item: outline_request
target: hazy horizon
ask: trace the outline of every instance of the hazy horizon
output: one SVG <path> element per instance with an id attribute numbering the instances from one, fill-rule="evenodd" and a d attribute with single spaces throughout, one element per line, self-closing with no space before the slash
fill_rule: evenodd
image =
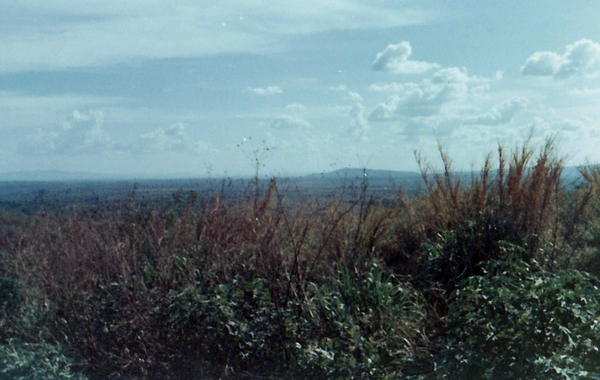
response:
<path id="1" fill-rule="evenodd" d="M 567 166 L 600 162 L 600 20 L 600 9 L 596 2 L 550 0 L 487 2 L 460 0 L 452 2 L 427 0 L 362 2 L 351 0 L 284 2 L 240 0 L 226 2 L 134 0 L 125 3 L 28 0 L 0 5 L 0 173 L 27 171 L 59 171 L 127 175 L 192 173 L 199 176 L 253 175 L 257 157 L 264 175 L 295 175 L 326 172 L 349 167 L 402 171 L 418 170 L 412 151 L 418 150 L 436 164 L 438 140 L 447 148 L 458 170 L 470 170 L 500 143 L 509 149 L 523 142 L 534 129 L 533 145 L 539 145 L 546 137 L 556 135 L 560 153 L 568 157 Z"/>

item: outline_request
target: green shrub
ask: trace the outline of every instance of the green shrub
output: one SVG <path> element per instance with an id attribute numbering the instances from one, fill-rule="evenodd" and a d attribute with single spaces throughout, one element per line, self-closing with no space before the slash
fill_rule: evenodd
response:
<path id="1" fill-rule="evenodd" d="M 10 339 L 7 344 L 0 345 L 0 378 L 10 380 L 85 380 L 86 378 L 83 374 L 72 371 L 74 362 L 66 356 L 64 354 L 61 348 L 55 345 L 44 343 L 26 343 L 18 340 Z"/>
<path id="2" fill-rule="evenodd" d="M 439 369 L 434 377 L 444 379 L 576 379 L 591 378 L 593 372 L 600 372 L 600 356 L 598 349 L 600 342 L 600 297 L 598 281 L 595 277 L 575 270 L 565 270 L 549 273 L 510 255 L 506 259 L 486 262 L 484 275 L 470 277 L 456 290 L 447 318 L 447 331 L 444 350 L 439 354 L 437 365 Z"/>
<path id="3" fill-rule="evenodd" d="M 239 276 L 231 284 L 222 284 L 208 288 L 201 285 L 191 285 L 183 289 L 174 290 L 165 298 L 158 314 L 153 317 L 154 327 L 162 332 L 161 340 L 169 343 L 174 355 L 171 361 L 174 365 L 173 369 L 183 378 L 189 378 L 201 372 L 211 374 L 215 377 L 227 377 L 227 372 L 236 371 L 250 371 L 254 373 L 270 374 L 288 366 L 286 355 L 288 343 L 286 339 L 293 338 L 293 332 L 287 335 L 291 321 L 290 309 L 283 306 L 276 307 L 269 281 L 262 279 L 246 280 Z"/>
<path id="4" fill-rule="evenodd" d="M 508 241 L 512 243 L 520 242 L 504 217 L 492 212 L 482 212 L 475 218 L 467 221 L 452 230 L 440 231 L 435 238 L 423 243 L 421 250 L 421 270 L 417 278 L 422 287 L 434 285 L 439 286 L 445 290 L 448 295 L 454 290 L 460 281 L 473 275 L 481 274 L 481 263 L 500 258 L 503 254 L 502 246 Z M 521 250 L 522 259 L 529 260 L 531 255 L 529 251 Z"/>
<path id="5" fill-rule="evenodd" d="M 331 286 L 313 284 L 313 294 L 304 311 L 309 330 L 300 335 L 296 344 L 297 364 L 305 377 L 328 379 L 395 379 L 403 375 L 403 371 L 412 355 L 424 348 L 426 339 L 424 329 L 427 324 L 427 315 L 424 303 L 419 293 L 408 284 L 399 282 L 394 277 L 387 275 L 374 265 L 364 276 L 352 271 L 342 272 L 339 278 Z"/>

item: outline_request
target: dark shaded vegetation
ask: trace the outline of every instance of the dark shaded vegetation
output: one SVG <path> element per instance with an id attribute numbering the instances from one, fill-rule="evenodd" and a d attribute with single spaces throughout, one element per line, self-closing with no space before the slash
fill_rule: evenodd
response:
<path id="1" fill-rule="evenodd" d="M 474 176 L 454 175 L 450 159 L 441 148 L 444 171 L 435 173 L 421 157 L 423 192 L 410 194 L 398 187 L 392 199 L 370 191 L 368 177 L 342 188 L 334 197 L 294 198 L 294 187 L 273 180 L 257 193 L 255 182 L 246 183 L 246 191 L 226 192 L 227 183 L 208 196 L 191 190 L 171 191 L 168 198 L 146 202 L 133 192 L 112 203 L 96 201 L 27 212 L 14 207 L 0 215 L 0 374 L 6 378 L 175 379 L 313 378 L 318 379 L 600 379 L 600 296 L 598 283 L 600 246 L 600 170 L 582 167 L 580 183 L 567 187 L 562 183 L 563 166 L 550 141 L 538 151 L 526 146 L 509 154 L 500 149 L 496 168 L 489 158 L 482 172 Z"/>

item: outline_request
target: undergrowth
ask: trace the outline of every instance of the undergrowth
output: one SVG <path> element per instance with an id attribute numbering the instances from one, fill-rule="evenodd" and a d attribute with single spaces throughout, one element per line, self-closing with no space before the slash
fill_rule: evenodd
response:
<path id="1" fill-rule="evenodd" d="M 582 180 L 574 186 L 562 183 L 563 160 L 557 158 L 552 139 L 537 151 L 527 144 L 508 155 L 499 147 L 495 169 L 490 155 L 480 173 L 467 178 L 454 172 L 450 158 L 440 149 L 444 170 L 438 173 L 418 155 L 425 193 L 408 197 L 399 189 L 396 202 L 384 204 L 370 193 L 367 178 L 326 201 L 290 202 L 275 178 L 259 193 L 255 182 L 246 194 L 236 197 L 215 196 L 210 202 L 198 204 L 198 193 L 175 192 L 176 207 L 144 207 L 127 200 L 121 207 L 71 215 L 46 212 L 26 218 L 4 218 L 0 233 L 0 322 L 0 361 L 8 378 L 62 378 L 197 379 L 286 378 L 344 379 L 563 378 L 595 378 L 597 358 L 598 283 L 600 243 L 598 222 L 600 171 L 592 167 L 581 168 Z"/>

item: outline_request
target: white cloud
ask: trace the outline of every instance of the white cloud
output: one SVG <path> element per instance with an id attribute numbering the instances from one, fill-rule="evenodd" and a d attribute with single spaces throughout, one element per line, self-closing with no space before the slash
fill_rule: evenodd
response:
<path id="1" fill-rule="evenodd" d="M 465 124 L 486 125 L 493 126 L 510 123 L 514 118 L 515 116 L 526 108 L 528 104 L 528 99 L 521 97 L 517 97 L 509 101 L 500 104 L 494 107 L 487 113 L 467 118 L 463 123 Z"/>
<path id="2" fill-rule="evenodd" d="M 583 39 L 566 46 L 565 53 L 561 55 L 553 52 L 537 52 L 528 58 L 525 63 L 521 68 L 521 73 L 525 75 L 548 76 L 552 76 L 556 78 L 566 78 L 574 76 L 593 75 L 600 72 L 600 44 L 588 39 Z"/>
<path id="3" fill-rule="evenodd" d="M 392 95 L 385 103 L 380 103 L 370 114 L 368 118 L 371 121 L 377 122 L 378 121 L 389 121 L 399 119 L 401 111 L 399 108 L 403 100 L 400 96 L 396 95 Z"/>
<path id="4" fill-rule="evenodd" d="M 282 89 L 278 86 L 269 86 L 265 88 L 258 88 L 260 87 L 254 88 L 250 87 L 246 88 L 243 92 L 258 96 L 262 96 L 269 95 L 279 94 L 283 93 Z"/>
<path id="5" fill-rule="evenodd" d="M 351 91 L 349 92 L 348 93 L 348 99 L 354 102 L 360 103 L 363 101 L 363 97 L 359 94 L 356 92 Z"/>
<path id="6" fill-rule="evenodd" d="M 379 104 L 370 114 L 369 120 L 376 121 L 394 120 L 402 116 L 414 117 L 435 115 L 441 113 L 444 106 L 462 99 L 468 94 L 468 87 L 466 83 L 457 81 L 447 80 L 449 81 L 441 80 L 442 76 L 434 76 L 433 80 L 426 79 L 419 83 L 405 83 L 402 87 L 402 91 L 391 96 L 386 103 Z"/>
<path id="7" fill-rule="evenodd" d="M 272 123 L 271 126 L 278 129 L 295 129 L 302 128 L 306 129 L 311 125 L 300 116 L 293 116 L 285 115 L 277 117 Z"/>
<path id="8" fill-rule="evenodd" d="M 369 128 L 367 120 L 364 115 L 365 109 L 363 105 L 356 103 L 351 109 L 349 113 L 349 121 L 348 125 L 345 129 L 345 132 L 350 136 L 357 141 L 368 141 L 366 134 Z"/>
<path id="9" fill-rule="evenodd" d="M 555 53 L 551 52 L 536 52 L 526 60 L 525 64 L 521 68 L 521 73 L 525 75 L 540 76 L 550 76 L 554 74 L 557 70 L 560 64 L 562 57 Z"/>
<path id="10" fill-rule="evenodd" d="M 58 70 L 73 67 L 89 67 L 141 59 L 184 58 L 229 53 L 263 52 L 281 49 L 289 36 L 335 30 L 399 27 L 426 23 L 438 17 L 436 12 L 398 6 L 392 9 L 353 0 L 339 0 L 333 1 L 307 0 L 299 3 L 271 2 L 266 6 L 262 0 L 233 0 L 226 2 L 201 2 L 185 0 L 166 2 L 159 0 L 133 0 L 121 2 L 96 0 L 82 2 L 62 0 L 24 0 L 17 2 L 0 2 L 0 13 L 3 17 L 0 26 L 0 49 L 2 56 L 0 72 L 13 72 L 37 70 Z"/>
<path id="11" fill-rule="evenodd" d="M 443 114 L 449 116 L 470 110 L 474 107 L 473 104 L 483 93 L 489 89 L 490 78 L 481 77 L 468 75 L 467 70 L 451 67 L 438 70 L 432 74 L 430 79 L 425 79 L 420 82 L 394 83 L 383 84 L 379 83 L 371 85 L 369 89 L 374 92 L 394 92 L 387 101 L 376 106 L 369 116 L 369 121 L 386 121 L 397 120 L 407 117 L 427 117 Z"/>
<path id="12" fill-rule="evenodd" d="M 404 74 L 422 74 L 433 69 L 441 68 L 440 64 L 420 61 L 414 61 L 409 59 L 412 54 L 412 49 L 408 41 L 403 41 L 397 44 L 389 44 L 384 51 L 378 53 L 373 63 L 372 68 L 377 71 L 389 71 Z"/>
<path id="13" fill-rule="evenodd" d="M 469 76 L 466 70 L 462 70 L 453 66 L 448 68 L 444 68 L 439 70 L 433 74 L 432 79 L 434 83 L 446 84 L 455 83 L 460 83 L 475 82 L 486 81 L 488 80 L 483 80 L 477 77 L 473 77 Z"/>
<path id="14" fill-rule="evenodd" d="M 59 131 L 46 132 L 40 129 L 36 134 L 28 136 L 24 142 L 19 146 L 19 152 L 27 154 L 54 154 L 65 155 L 96 154 L 105 152 L 111 147 L 111 140 L 102 127 L 104 116 L 102 112 L 98 111 L 89 111 L 81 112 L 75 109 Z"/>
<path id="15" fill-rule="evenodd" d="M 185 131 L 185 126 L 181 123 L 177 123 L 165 128 L 160 128 L 148 133 L 140 135 L 134 144 L 130 148 L 131 151 L 135 153 L 148 154 L 163 152 L 186 152 L 190 147 Z"/>
<path id="16" fill-rule="evenodd" d="M 64 115 L 70 114 L 75 109 L 94 109 L 111 107 L 133 104 L 130 99 L 115 97 L 106 97 L 77 94 L 33 95 L 21 92 L 4 91 L 0 91 L 0 106 L 1 124 L 0 128 L 14 129 L 19 128 L 46 128 L 49 124 L 59 125 L 64 122 Z"/>

